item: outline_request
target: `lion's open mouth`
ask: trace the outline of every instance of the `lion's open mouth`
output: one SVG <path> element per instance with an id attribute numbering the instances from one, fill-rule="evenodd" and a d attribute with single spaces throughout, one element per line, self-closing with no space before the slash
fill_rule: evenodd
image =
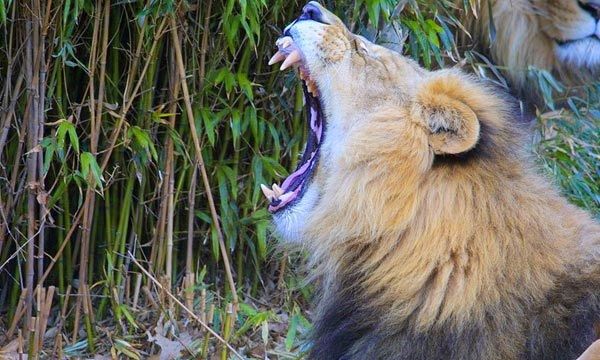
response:
<path id="1" fill-rule="evenodd" d="M 291 37 L 287 36 L 278 40 L 279 51 L 270 59 L 269 65 L 284 60 L 280 70 L 293 66 L 297 67 L 299 75 L 303 82 L 302 86 L 304 91 L 305 103 L 309 128 L 307 141 L 303 155 L 295 171 L 286 178 L 281 185 L 273 184 L 272 188 L 261 184 L 262 191 L 270 202 L 269 211 L 274 213 L 287 207 L 300 199 L 307 187 L 317 166 L 320 146 L 324 136 L 325 120 L 320 101 L 318 89 L 315 81 L 310 76 L 310 72 L 304 63 L 302 53 L 295 45 Z"/>

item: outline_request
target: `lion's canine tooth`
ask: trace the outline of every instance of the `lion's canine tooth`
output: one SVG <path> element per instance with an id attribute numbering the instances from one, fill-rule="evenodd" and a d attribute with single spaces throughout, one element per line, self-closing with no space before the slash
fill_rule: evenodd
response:
<path id="1" fill-rule="evenodd" d="M 286 69 L 295 63 L 301 60 L 301 56 L 299 51 L 298 50 L 294 50 L 288 55 L 283 63 L 280 68 L 280 70 L 284 70 Z"/>
<path id="2" fill-rule="evenodd" d="M 277 51 L 268 62 L 268 65 L 272 65 L 285 59 L 285 54 L 280 51 Z"/>
<path id="3" fill-rule="evenodd" d="M 260 185 L 262 191 L 266 198 L 270 201 L 272 201 L 277 198 L 275 195 L 275 193 L 265 185 L 263 184 Z"/>
<path id="4" fill-rule="evenodd" d="M 273 192 L 274 192 L 276 197 L 278 198 L 286 192 L 276 184 L 274 183 L 272 186 Z"/>

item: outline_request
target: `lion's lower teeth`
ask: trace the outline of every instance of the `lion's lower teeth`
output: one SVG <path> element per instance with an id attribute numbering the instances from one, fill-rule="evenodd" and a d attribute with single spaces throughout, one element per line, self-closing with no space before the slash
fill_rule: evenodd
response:
<path id="1" fill-rule="evenodd" d="M 283 195 L 285 191 L 278 186 L 277 184 L 273 184 L 272 187 L 273 192 L 274 192 L 276 197 L 278 198 Z"/>
<path id="2" fill-rule="evenodd" d="M 263 184 L 260 185 L 262 191 L 265 197 L 270 201 L 281 200 L 285 198 L 285 191 L 278 185 L 274 183 L 271 190 L 268 186 L 267 186 Z"/>

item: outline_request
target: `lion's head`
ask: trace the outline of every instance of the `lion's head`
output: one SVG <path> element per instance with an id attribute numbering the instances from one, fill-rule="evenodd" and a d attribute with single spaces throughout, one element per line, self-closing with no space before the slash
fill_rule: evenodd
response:
<path id="1" fill-rule="evenodd" d="M 528 81 L 527 72 L 530 66 L 549 71 L 567 86 L 577 86 L 597 80 L 600 73 L 600 0 L 483 0 L 480 5 L 478 19 L 469 13 L 463 19 L 472 24 L 470 28 L 472 35 L 490 51 L 495 62 L 503 68 L 505 73 L 511 81 L 514 89 L 518 94 L 535 102 L 540 97 L 535 82 Z M 491 28 L 495 28 L 495 33 L 490 35 Z M 474 40 L 465 38 L 467 44 Z M 493 21 L 488 17 L 491 11 Z"/>
<path id="2" fill-rule="evenodd" d="M 278 41 L 279 49 L 270 63 L 284 60 L 282 67 L 296 66 L 303 80 L 309 127 L 309 134 L 305 152 L 297 169 L 284 180 L 281 186 L 262 187 L 270 203 L 269 209 L 273 213 L 276 232 L 286 241 L 307 243 L 313 241 L 320 244 L 359 238 L 373 239 L 387 232 L 402 231 L 408 222 L 413 220 L 422 200 L 420 188 L 431 179 L 442 182 L 446 176 L 453 176 L 462 171 L 468 172 L 466 165 L 479 163 L 479 158 L 504 157 L 517 151 L 516 136 L 502 136 L 509 132 L 505 119 L 511 109 L 499 95 L 473 78 L 453 70 L 428 72 L 411 60 L 350 32 L 340 19 L 315 2 L 311 2 L 305 7 L 302 15 L 285 29 L 283 38 Z M 516 166 L 508 172 L 518 171 Z"/>

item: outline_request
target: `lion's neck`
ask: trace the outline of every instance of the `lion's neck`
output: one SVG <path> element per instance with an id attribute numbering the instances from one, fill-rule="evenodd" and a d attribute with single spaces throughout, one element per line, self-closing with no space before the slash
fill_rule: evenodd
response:
<path id="1" fill-rule="evenodd" d="M 520 296 L 530 300 L 541 299 L 545 291 L 552 286 L 555 275 L 563 270 L 565 255 L 557 249 L 566 247 L 561 242 L 572 240 L 551 238 L 549 234 L 569 233 L 558 223 L 552 230 L 547 228 L 550 219 L 556 219 L 555 211 L 566 205 L 558 196 L 553 196 L 554 190 L 534 177 L 498 181 L 498 175 L 474 178 L 466 172 L 447 177 L 440 173 L 438 179 L 432 177 L 419 186 L 428 190 L 411 199 L 400 199 L 404 208 L 411 207 L 403 226 L 376 238 L 360 237 L 338 241 L 320 257 L 327 268 L 323 273 L 334 274 L 329 281 L 333 283 L 339 278 L 359 278 L 365 295 L 374 306 L 388 309 L 385 316 L 395 321 L 412 318 L 418 326 L 426 327 L 449 320 L 460 321 L 464 318 L 482 319 L 491 306 L 519 306 Z M 519 288 L 512 288 L 505 284 L 516 284 Z"/>

